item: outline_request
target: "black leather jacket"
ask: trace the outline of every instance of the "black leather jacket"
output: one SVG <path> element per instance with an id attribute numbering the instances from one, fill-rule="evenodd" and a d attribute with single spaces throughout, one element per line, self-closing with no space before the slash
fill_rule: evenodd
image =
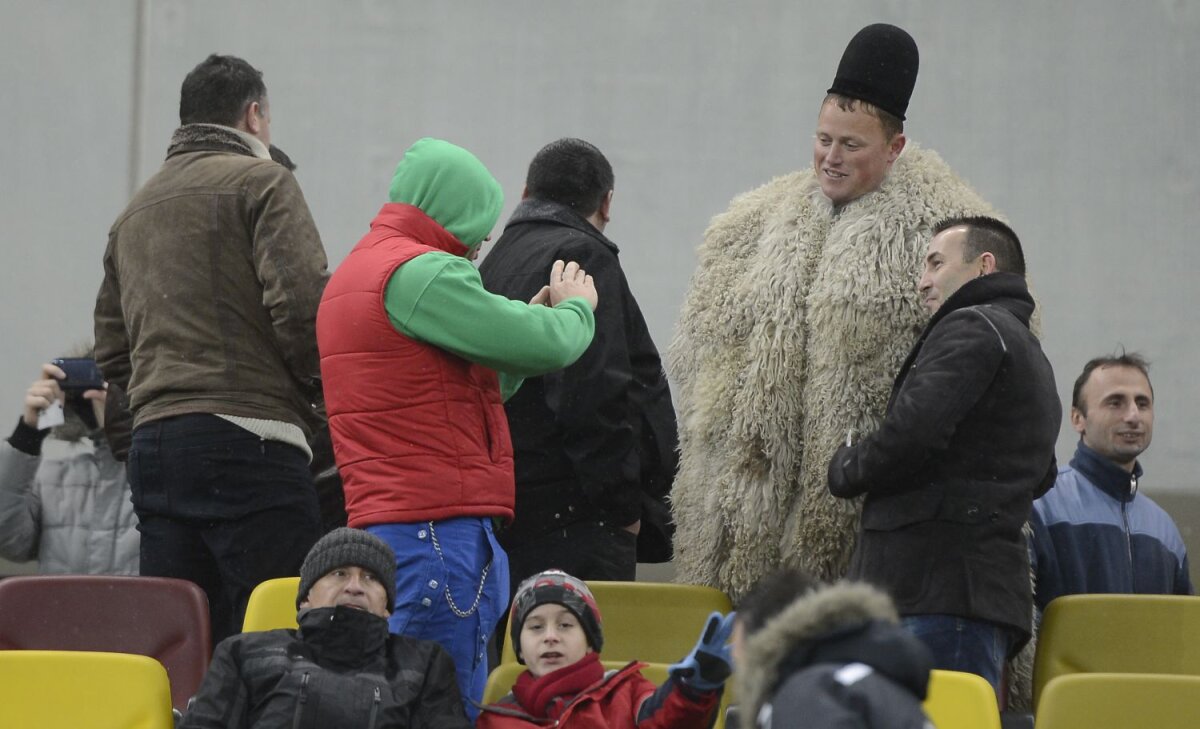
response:
<path id="1" fill-rule="evenodd" d="M 1052 486 L 1056 471 L 1054 449 L 1062 414 L 1051 366 L 1028 327 L 1034 304 L 1022 276 L 997 272 L 966 282 L 934 315 L 896 377 L 885 420 L 879 429 L 854 445 L 838 449 L 829 467 L 829 490 L 837 497 L 865 496 L 858 547 L 852 559 L 849 576 L 879 585 L 891 594 L 901 615 L 948 614 L 1005 625 L 1029 635 L 1032 603 L 1028 555 L 1022 530 L 1034 499 Z"/>
<path id="2" fill-rule="evenodd" d="M 464 711 L 451 658 L 437 643 L 389 634 L 386 619 L 359 610 L 341 607 L 308 609 L 300 615 L 299 630 L 282 630 L 234 635 L 218 645 L 204 682 L 181 723 L 181 728 L 245 729 L 362 727 L 380 729 L 467 729 L 471 726 Z"/>

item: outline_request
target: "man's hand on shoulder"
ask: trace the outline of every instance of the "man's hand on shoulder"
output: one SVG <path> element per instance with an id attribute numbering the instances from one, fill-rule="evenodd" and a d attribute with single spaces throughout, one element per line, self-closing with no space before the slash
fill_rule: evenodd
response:
<path id="1" fill-rule="evenodd" d="M 551 306 L 555 306 L 568 298 L 581 297 L 587 300 L 593 312 L 598 306 L 598 296 L 592 276 L 588 275 L 575 261 L 565 263 L 561 260 L 556 260 L 551 270 L 549 285 L 549 301 Z M 534 297 L 535 302 L 541 295 Z"/>

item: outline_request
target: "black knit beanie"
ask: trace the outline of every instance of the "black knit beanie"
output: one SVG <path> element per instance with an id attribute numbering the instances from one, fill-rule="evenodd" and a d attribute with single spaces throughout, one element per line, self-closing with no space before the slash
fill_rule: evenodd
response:
<path id="1" fill-rule="evenodd" d="M 520 654 L 520 636 L 524 622 L 530 613 L 537 607 L 544 604 L 561 604 L 578 619 L 592 649 L 599 654 L 603 644 L 600 612 L 592 594 L 584 582 L 560 570 L 547 570 L 524 580 L 517 589 L 510 616 L 511 640 L 519 662 L 524 663 L 524 659 Z"/>
<path id="2" fill-rule="evenodd" d="M 865 101 L 903 120 L 916 80 L 919 63 L 919 53 L 914 39 L 901 28 L 887 24 L 873 24 L 862 29 L 852 38 L 844 52 L 833 83 L 828 92 Z"/>
<path id="3" fill-rule="evenodd" d="M 358 566 L 373 573 L 380 581 L 387 593 L 387 610 L 391 613 L 395 600 L 396 585 L 395 581 L 396 559 L 392 549 L 380 538 L 364 530 L 342 527 L 329 532 L 312 547 L 301 566 L 297 602 L 297 608 L 306 599 L 313 585 L 320 579 L 335 569 L 348 566 Z"/>

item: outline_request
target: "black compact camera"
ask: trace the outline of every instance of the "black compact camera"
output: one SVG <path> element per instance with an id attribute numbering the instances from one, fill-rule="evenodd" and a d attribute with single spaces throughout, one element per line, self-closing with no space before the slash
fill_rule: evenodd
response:
<path id="1" fill-rule="evenodd" d="M 62 369 L 66 376 L 58 382 L 60 387 L 64 392 L 66 407 L 75 412 L 89 429 L 96 429 L 99 425 L 91 402 L 82 396 L 88 390 L 104 390 L 104 380 L 94 358 L 60 358 L 52 360 L 52 363 Z"/>
<path id="2" fill-rule="evenodd" d="M 52 364 L 61 368 L 67 377 L 59 381 L 59 385 L 64 392 L 70 394 L 81 394 L 88 390 L 100 389 L 104 387 L 102 375 L 94 358 L 60 358 L 52 360 Z"/>

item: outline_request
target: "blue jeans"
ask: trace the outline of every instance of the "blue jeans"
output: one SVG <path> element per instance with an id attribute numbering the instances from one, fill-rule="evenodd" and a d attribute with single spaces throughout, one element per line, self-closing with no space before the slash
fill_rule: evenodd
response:
<path id="1" fill-rule="evenodd" d="M 377 535 L 391 546 L 397 557 L 396 602 L 388 624 L 392 632 L 438 642 L 449 652 L 454 662 L 459 686 L 469 718 L 474 723 L 478 711 L 470 701 L 482 702 L 487 675 L 486 645 L 493 630 L 509 605 L 509 568 L 507 555 L 495 539 L 490 518 L 463 517 L 433 522 L 401 523 L 368 526 L 367 531 Z M 450 599 L 458 610 L 460 616 L 451 608 Z"/>
<path id="2" fill-rule="evenodd" d="M 1010 629 L 988 622 L 972 620 L 956 616 L 931 614 L 902 617 L 903 626 L 926 644 L 933 656 L 935 668 L 973 673 L 981 676 L 989 682 L 998 695 L 1003 667 L 1016 638 Z"/>
<path id="3" fill-rule="evenodd" d="M 133 503 L 141 533 L 140 574 L 190 580 L 204 589 L 209 603 L 213 643 L 240 631 L 249 594 L 257 584 L 268 579 L 297 575 L 303 559 L 320 534 L 316 496 L 305 454 L 295 446 L 264 440 L 237 425 L 213 415 L 190 414 L 153 421 L 135 429 L 127 463 Z"/>

